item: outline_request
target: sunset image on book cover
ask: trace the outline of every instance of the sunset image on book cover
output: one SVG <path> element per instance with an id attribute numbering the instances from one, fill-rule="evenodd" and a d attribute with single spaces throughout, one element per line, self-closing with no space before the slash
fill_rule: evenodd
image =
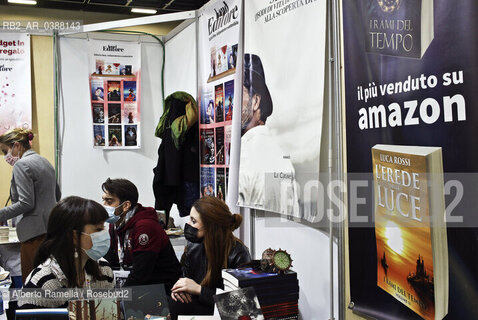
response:
<path id="1" fill-rule="evenodd" d="M 375 145 L 372 150 L 374 185 L 375 229 L 377 253 L 377 285 L 424 319 L 442 319 L 448 312 L 448 257 L 445 215 L 443 169 L 441 148 L 430 147 L 389 145 Z"/>

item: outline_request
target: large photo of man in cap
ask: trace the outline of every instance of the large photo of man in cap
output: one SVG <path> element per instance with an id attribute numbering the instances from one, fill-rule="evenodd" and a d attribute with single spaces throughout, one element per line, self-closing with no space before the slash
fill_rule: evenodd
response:
<path id="1" fill-rule="evenodd" d="M 287 214 L 298 210 L 298 200 L 297 187 L 295 179 L 295 171 L 291 161 L 282 149 L 274 136 L 266 125 L 268 117 L 273 113 L 273 102 L 266 84 L 264 71 L 260 58 L 256 55 L 246 53 L 244 57 L 244 66 L 241 120 L 241 151 L 239 177 L 239 203 L 257 208 L 265 209 L 276 212 Z"/>
<path id="2" fill-rule="evenodd" d="M 272 5 L 266 0 L 245 1 L 244 16 L 244 44 L 241 119 L 241 143 L 239 165 L 238 205 L 277 213 L 314 222 L 320 221 L 325 211 L 323 200 L 325 187 L 319 184 L 319 172 L 324 94 L 325 46 L 325 2 L 308 2 L 289 11 L 285 2 L 277 2 Z M 274 10 L 268 10 L 272 6 Z"/>

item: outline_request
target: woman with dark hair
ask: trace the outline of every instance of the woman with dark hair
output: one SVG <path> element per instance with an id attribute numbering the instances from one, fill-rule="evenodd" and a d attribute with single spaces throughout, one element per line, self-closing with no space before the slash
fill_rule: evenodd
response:
<path id="1" fill-rule="evenodd" d="M 213 296 L 217 288 L 223 288 L 221 272 L 222 268 L 235 268 L 250 261 L 251 257 L 247 247 L 231 233 L 239 227 L 242 221 L 242 216 L 231 213 L 228 206 L 222 201 L 214 197 L 203 197 L 194 203 L 190 213 L 190 220 L 185 226 L 185 237 L 189 241 L 182 259 L 183 263 L 183 278 L 180 278 L 172 288 L 170 309 L 173 319 L 179 314 L 188 315 L 212 315 L 214 310 L 214 303 Z"/>
<path id="2" fill-rule="evenodd" d="M 33 289 L 38 288 L 52 290 L 64 288 L 76 288 L 109 289 L 114 287 L 112 270 L 104 259 L 98 260 L 108 252 L 110 242 L 109 233 L 104 227 L 108 214 L 102 205 L 94 201 L 74 196 L 70 196 L 60 201 L 53 209 L 50 215 L 46 238 L 40 247 L 35 258 L 36 267 L 27 278 L 23 288 Z M 55 308 L 68 306 L 68 301 L 60 299 L 32 298 L 19 301 L 19 307 L 28 309 L 42 307 Z"/>

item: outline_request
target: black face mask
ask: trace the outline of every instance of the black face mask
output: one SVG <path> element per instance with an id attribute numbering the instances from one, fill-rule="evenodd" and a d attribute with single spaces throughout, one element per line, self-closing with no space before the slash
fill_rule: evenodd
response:
<path id="1" fill-rule="evenodd" d="M 184 235 L 187 240 L 193 243 L 201 243 L 203 240 L 203 238 L 198 238 L 198 236 L 197 235 L 199 230 L 196 228 L 187 223 L 185 225 L 184 231 Z"/>

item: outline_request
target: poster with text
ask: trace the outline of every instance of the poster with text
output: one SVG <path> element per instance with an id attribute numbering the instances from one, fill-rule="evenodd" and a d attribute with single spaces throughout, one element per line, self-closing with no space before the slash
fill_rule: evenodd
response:
<path id="1" fill-rule="evenodd" d="M 358 0 L 343 0 L 344 75 L 345 79 L 346 136 L 349 206 L 350 298 L 355 312 L 382 319 L 478 319 L 478 305 L 475 298 L 478 294 L 478 216 L 477 177 L 478 167 L 477 130 L 478 112 L 478 40 L 476 42 L 478 1 L 466 0 L 458 2 L 439 0 L 400 1 Z M 410 192 L 399 191 L 408 187 L 408 173 L 413 179 L 417 174 L 412 157 L 398 154 L 388 158 L 383 151 L 373 159 L 371 149 L 378 144 L 385 145 L 394 153 L 400 148 L 435 147 L 440 149 L 444 176 L 441 187 L 445 210 L 435 210 Z M 418 252 L 425 241 L 419 229 L 389 226 L 377 229 L 374 199 L 383 200 L 382 210 L 392 219 L 422 221 L 423 216 L 434 216 L 447 225 L 445 231 L 436 224 L 431 225 L 433 256 Z M 386 194 L 374 193 L 374 180 L 391 187 Z M 438 234 L 445 234 L 447 249 L 437 250 Z M 447 281 L 435 275 L 435 271 L 448 266 Z M 434 180 L 434 162 L 430 160 L 427 183 Z M 416 252 L 405 261 L 399 259 L 403 252 Z M 419 191 L 423 183 L 415 181 L 412 189 Z M 392 270 L 398 263 L 408 267 Z M 389 255 L 378 251 L 384 247 Z"/>
<path id="2" fill-rule="evenodd" d="M 94 147 L 105 149 L 137 149 L 141 147 L 140 94 L 140 76 L 141 58 L 140 45 L 136 42 L 97 40 L 89 40 L 89 44 L 90 104 L 92 111 L 94 130 Z M 101 126 L 104 141 L 99 143 L 100 136 L 98 134 Z"/>
<path id="3" fill-rule="evenodd" d="M 30 35 L 19 33 L 0 33 L 0 135 L 13 128 L 17 128 L 32 129 L 32 106 L 31 83 L 30 41 Z"/>
<path id="4" fill-rule="evenodd" d="M 319 219 L 317 207 L 318 195 L 310 190 L 310 186 L 318 182 L 324 86 L 326 15 L 326 1 L 299 1 L 291 2 L 283 1 L 253 0 L 245 2 L 244 23 L 244 69 L 242 89 L 241 146 L 239 176 L 239 205 L 274 212 L 307 220 L 313 222 Z"/>
<path id="5" fill-rule="evenodd" d="M 233 117 L 233 106 L 236 102 L 234 92 L 234 84 L 237 76 L 236 67 L 238 56 L 238 47 L 240 27 L 241 1 L 237 0 L 227 0 L 225 1 L 210 1 L 200 9 L 198 24 L 199 24 L 198 79 L 198 99 L 200 106 L 200 134 L 202 155 L 201 156 L 201 167 L 213 165 L 217 172 L 221 172 L 218 176 L 221 182 L 214 183 L 219 189 L 215 195 L 226 201 L 230 207 L 235 206 L 237 197 L 236 192 L 229 195 L 230 188 L 225 183 L 225 169 L 230 167 L 230 161 L 226 162 L 225 147 L 225 127 L 232 127 Z M 231 133 L 228 142 L 228 148 L 239 147 L 239 140 L 234 144 Z M 202 175 L 210 172 L 201 170 L 201 179 L 203 185 L 207 181 Z M 231 186 L 232 190 L 237 190 L 237 186 Z M 201 185 L 201 190 L 208 186 Z M 228 197 L 236 195 L 234 199 Z M 215 142 L 211 146 L 210 142 Z"/>

